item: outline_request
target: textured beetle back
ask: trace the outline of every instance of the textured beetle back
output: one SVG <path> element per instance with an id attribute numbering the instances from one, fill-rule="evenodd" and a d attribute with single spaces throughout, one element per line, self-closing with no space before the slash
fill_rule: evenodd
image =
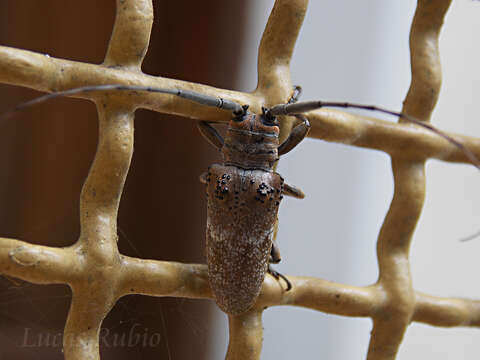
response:
<path id="1" fill-rule="evenodd" d="M 224 163 L 228 165 L 238 166 L 247 169 L 261 169 L 271 171 L 275 162 L 278 160 L 278 143 L 279 127 L 275 125 L 265 125 L 264 121 L 265 117 L 262 115 L 248 114 L 239 119 L 230 121 L 229 127 L 227 132 L 223 149 Z"/>
<path id="2" fill-rule="evenodd" d="M 254 303 L 260 291 L 268 265 L 275 223 L 277 218 L 278 209 L 282 196 L 283 180 L 277 173 L 260 170 L 246 170 L 231 166 L 215 165 L 210 167 L 207 179 L 208 213 L 206 236 L 207 261 L 210 284 L 218 306 L 224 311 L 230 314 L 239 314 L 249 309 Z"/>

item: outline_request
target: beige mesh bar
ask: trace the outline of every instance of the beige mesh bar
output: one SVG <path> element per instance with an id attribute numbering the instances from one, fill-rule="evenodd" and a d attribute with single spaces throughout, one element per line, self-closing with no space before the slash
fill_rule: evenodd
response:
<path id="1" fill-rule="evenodd" d="M 75 244 L 66 248 L 56 248 L 29 244 L 17 239 L 0 238 L 0 272 L 37 284 L 66 283 L 72 288 L 73 298 L 64 333 L 64 351 L 66 359 L 99 359 L 99 331 L 103 320 L 119 298 L 127 294 L 197 298 L 212 298 L 204 265 L 138 259 L 121 255 L 117 248 L 117 212 L 133 149 L 133 111 L 139 107 L 200 120 L 226 121 L 232 116 L 228 112 L 200 106 L 173 96 L 149 93 L 112 91 L 108 93 L 84 93 L 76 96 L 96 101 L 99 117 L 100 127 L 97 153 L 81 193 L 81 236 Z M 409 265 L 409 249 L 411 238 L 422 209 L 425 190 L 425 161 L 430 157 L 452 162 L 468 162 L 463 152 L 442 138 L 414 125 L 402 122 L 396 124 L 328 109 L 323 109 L 306 114 L 312 125 L 311 137 L 384 151 L 391 155 L 395 187 L 394 197 L 378 238 L 379 280 L 368 287 L 351 286 L 314 278 L 292 277 L 293 289 L 285 293 L 274 279 L 267 275 L 260 297 L 252 310 L 240 316 L 229 318 L 230 336 L 227 359 L 259 359 L 262 345 L 262 312 L 265 307 L 280 305 L 300 306 L 328 313 L 356 317 L 371 317 L 374 323 L 368 354 L 368 360 L 394 359 L 409 323 L 416 322 L 448 327 L 480 325 L 480 301 L 435 297 L 417 292 L 412 286 Z M 48 92 L 99 84 L 117 84 L 188 89 L 250 105 L 251 109 L 258 112 L 261 107 L 285 102 L 292 91 L 289 65 L 295 43 L 307 6 L 308 0 L 276 0 L 262 39 L 258 57 L 258 87 L 254 93 L 243 93 L 143 74 L 140 68 L 148 46 L 153 17 L 151 0 L 118 0 L 115 25 L 104 64 L 94 65 L 53 58 L 23 50 L 0 46 L 0 81 Z M 437 99 L 441 82 L 441 71 L 438 54 L 438 37 L 445 14 L 450 4 L 449 0 L 420 0 L 413 23 L 410 40 L 412 71 L 412 82 L 402 111 L 428 122 Z M 455 136 L 476 154 L 480 158 L 480 141 L 471 137 Z M 286 137 L 295 120 L 289 118 L 282 120 L 282 138 Z"/>

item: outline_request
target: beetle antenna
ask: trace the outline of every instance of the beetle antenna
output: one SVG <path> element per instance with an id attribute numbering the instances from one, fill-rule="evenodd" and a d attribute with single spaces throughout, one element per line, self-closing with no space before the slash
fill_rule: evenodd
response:
<path id="1" fill-rule="evenodd" d="M 60 97 L 70 96 L 82 93 L 101 91 L 138 91 L 169 94 L 190 100 L 199 104 L 232 111 L 233 112 L 239 112 L 243 111 L 242 105 L 230 100 L 211 96 L 189 90 L 176 89 L 160 88 L 145 86 L 126 85 L 114 84 L 103 85 L 85 86 L 47 94 L 22 103 L 0 115 L 0 121 L 7 119 L 20 111 L 38 104 Z"/>
<path id="2" fill-rule="evenodd" d="M 443 138 L 453 145 L 460 149 L 475 167 L 480 170 L 480 161 L 475 154 L 464 145 L 453 137 L 431 125 L 407 114 L 390 110 L 372 105 L 368 105 L 344 102 L 305 101 L 306 102 L 291 103 L 276 105 L 269 109 L 268 112 L 272 115 L 290 115 L 303 113 L 324 107 L 349 108 L 353 108 L 379 112 L 405 119 L 407 121 L 429 130 L 434 133 Z"/>

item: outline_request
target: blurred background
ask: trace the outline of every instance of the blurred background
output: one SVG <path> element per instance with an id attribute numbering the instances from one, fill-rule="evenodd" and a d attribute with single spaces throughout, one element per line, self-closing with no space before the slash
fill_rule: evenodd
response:
<path id="1" fill-rule="evenodd" d="M 315 276 L 347 284 L 366 285 L 377 281 L 375 241 L 393 192 L 389 157 L 382 153 L 309 139 L 281 161 L 278 170 L 289 182 L 302 188 L 308 196 L 305 200 L 287 199 L 280 209 L 279 243 L 284 261 L 276 268 L 286 274 Z M 96 149 L 97 119 L 94 104 L 78 99 L 60 99 L 26 111 L 0 124 L 0 234 L 34 243 L 58 246 L 70 245 L 78 238 L 78 196 Z M 416 2 L 386 0 L 311 1 L 292 62 L 292 81 L 303 86 L 303 100 L 319 99 L 371 103 L 399 111 L 410 82 L 408 34 Z M 120 250 L 125 254 L 145 258 L 204 263 L 205 200 L 197 176 L 220 157 L 199 135 L 192 120 L 139 110 L 136 118 L 135 151 L 119 212 Z M 154 0 L 155 21 L 148 53 L 143 68 L 146 73 L 208 84 L 214 86 L 251 92 L 256 87 L 256 54 L 261 35 L 274 1 L 211 0 L 207 2 Z M 432 161 L 428 163 L 426 205 L 411 248 L 411 265 L 415 289 L 439 296 L 480 297 L 476 276 L 480 238 L 463 244 L 458 240 L 480 230 L 478 172 L 469 166 Z M 223 359 L 227 347 L 227 319 L 211 301 L 131 296 L 121 299 L 104 322 L 102 359 Z M 72 60 L 102 63 L 114 20 L 115 2 L 86 0 L 79 2 L 22 0 L 0 2 L 0 43 Z M 62 332 L 71 296 L 67 286 L 38 286 L 15 280 L 0 278 L 0 359 L 63 359 L 57 334 Z M 372 322 L 368 319 L 345 318 L 293 307 L 275 307 L 264 313 L 264 345 L 261 359 L 315 358 L 330 359 L 365 358 Z M 433 123 L 442 129 L 458 133 L 480 136 L 475 104 L 480 82 L 480 50 L 474 46 L 479 34 L 478 23 L 479 3 L 470 1 L 455 1 L 448 13 L 440 42 L 445 80 Z M 479 358 L 478 333 L 476 329 L 443 329 L 414 324 L 408 330 L 398 358 Z M 33 91 L 0 84 L 0 112 L 39 94 Z M 134 333 L 154 340 L 155 346 L 121 346 L 119 338 Z M 163 191 L 166 185 L 183 191 Z"/>

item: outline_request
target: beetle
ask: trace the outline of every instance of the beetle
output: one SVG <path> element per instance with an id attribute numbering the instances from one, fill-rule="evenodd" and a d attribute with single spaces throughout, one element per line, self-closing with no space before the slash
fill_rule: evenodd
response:
<path id="1" fill-rule="evenodd" d="M 280 252 L 274 241 L 274 232 L 280 203 L 284 195 L 302 199 L 304 195 L 300 189 L 287 183 L 273 168 L 280 157 L 295 148 L 306 136 L 311 126 L 302 113 L 323 107 L 356 108 L 377 111 L 400 117 L 434 132 L 460 148 L 478 169 L 480 163 L 473 153 L 447 134 L 408 115 L 369 105 L 338 102 L 307 101 L 297 102 L 302 89 L 295 87 L 289 102 L 262 109 L 261 115 L 248 112 L 248 107 L 226 99 L 214 97 L 188 90 L 112 84 L 81 87 L 45 95 L 21 104 L 0 116 L 0 121 L 23 109 L 56 97 L 95 91 L 143 91 L 170 94 L 204 105 L 231 111 L 233 116 L 224 139 L 208 121 L 197 122 L 201 134 L 214 146 L 222 152 L 223 163 L 211 165 L 206 173 L 200 175 L 200 180 L 206 186 L 207 202 L 206 252 L 209 283 L 218 306 L 227 314 L 236 315 L 249 310 L 255 303 L 267 272 L 279 279 L 283 279 L 287 283 L 286 292 L 293 286 L 286 277 L 270 268 L 269 264 L 281 262 Z M 283 143 L 279 144 L 279 130 L 278 115 L 293 115 L 301 120 Z"/>
<path id="2" fill-rule="evenodd" d="M 283 278 L 287 284 L 287 291 L 291 289 L 291 284 L 287 278 L 269 267 L 269 263 L 277 263 L 281 260 L 279 251 L 273 239 L 279 206 L 284 195 L 300 198 L 304 197 L 303 192 L 294 186 L 288 184 L 273 168 L 278 159 L 299 144 L 307 134 L 310 127 L 308 119 L 301 117 L 302 122 L 294 128 L 289 137 L 279 146 L 279 122 L 265 107 L 260 115 L 248 112 L 248 106 L 243 106 L 241 110 L 237 110 L 229 124 L 225 140 L 206 122 L 199 122 L 199 129 L 206 139 L 223 153 L 223 164 L 214 164 L 199 178 L 206 186 L 207 204 L 206 251 L 209 281 L 218 306 L 225 312 L 233 315 L 243 313 L 253 306 L 259 293 L 267 271 L 277 278 Z M 294 103 L 297 97 L 294 93 L 289 102 Z"/>

